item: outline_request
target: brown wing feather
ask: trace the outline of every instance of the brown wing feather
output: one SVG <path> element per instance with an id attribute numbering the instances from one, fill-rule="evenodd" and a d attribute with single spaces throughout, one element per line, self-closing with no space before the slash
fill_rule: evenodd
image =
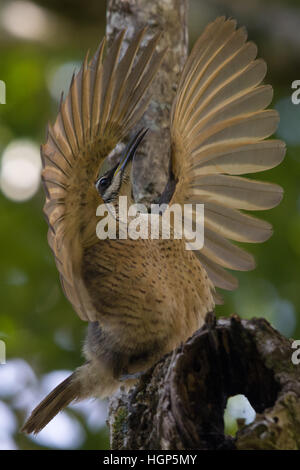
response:
<path id="1" fill-rule="evenodd" d="M 257 49 L 255 45 L 247 40 L 245 29 L 236 29 L 236 21 L 219 18 L 208 26 L 197 42 L 184 68 L 171 114 L 172 171 L 178 183 L 170 203 L 204 203 L 205 224 L 203 249 L 195 254 L 207 270 L 208 274 L 215 286 L 230 290 L 237 288 L 237 280 L 223 268 L 246 270 L 254 268 L 254 261 L 251 255 L 228 241 L 228 239 L 245 242 L 263 242 L 272 235 L 272 227 L 268 223 L 240 212 L 240 209 L 253 210 L 269 209 L 277 205 L 282 197 L 282 190 L 279 186 L 238 176 L 247 173 L 254 173 L 272 168 L 281 162 L 285 153 L 285 144 L 278 140 L 264 140 L 276 131 L 278 123 L 278 113 L 273 110 L 266 110 L 272 99 L 272 86 L 260 84 L 266 74 L 266 64 L 260 59 L 256 59 Z"/>
<path id="2" fill-rule="evenodd" d="M 80 265 L 82 250 L 95 235 L 96 222 L 96 208 L 99 203 L 93 184 L 102 161 L 135 124 L 143 113 L 147 104 L 143 98 L 146 91 L 154 77 L 162 60 L 165 51 L 158 54 L 155 50 L 159 35 L 155 36 L 141 52 L 140 45 L 145 33 L 143 28 L 130 43 L 121 60 L 120 53 L 125 31 L 121 32 L 116 38 L 104 59 L 105 38 L 100 44 L 93 58 L 89 60 L 87 54 L 80 70 L 72 79 L 69 92 L 65 100 L 61 101 L 59 113 L 53 127 L 48 126 L 47 140 L 41 151 L 43 162 L 42 178 L 46 194 L 44 212 L 49 224 L 48 240 L 53 252 L 65 294 L 81 318 L 85 320 L 89 319 L 89 298 L 80 276 Z"/>

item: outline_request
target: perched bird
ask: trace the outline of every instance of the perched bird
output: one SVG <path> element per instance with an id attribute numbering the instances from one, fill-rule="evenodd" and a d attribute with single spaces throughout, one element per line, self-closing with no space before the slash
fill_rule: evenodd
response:
<path id="1" fill-rule="evenodd" d="M 266 73 L 266 63 L 257 57 L 256 45 L 248 41 L 245 28 L 236 29 L 236 22 L 222 17 L 208 25 L 196 43 L 183 69 L 172 108 L 170 126 L 171 150 L 170 178 L 160 200 L 169 204 L 204 203 L 204 247 L 198 251 L 186 250 L 185 239 L 99 239 L 96 234 L 97 208 L 103 202 L 117 207 L 118 196 L 126 196 L 133 203 L 131 168 L 139 143 L 146 138 L 147 129 L 142 129 L 133 136 L 116 166 L 109 165 L 107 157 L 119 142 L 123 141 L 142 116 L 147 105 L 144 97 L 162 62 L 165 52 L 156 52 L 159 35 L 154 36 L 145 48 L 139 47 L 146 31 L 138 31 L 121 59 L 119 54 L 125 32 L 118 34 L 104 59 L 105 39 L 90 62 L 86 56 L 80 72 L 73 77 L 68 95 L 62 103 L 54 127 L 49 126 L 46 144 L 42 146 L 43 171 L 42 177 L 46 194 L 45 213 L 49 223 L 48 240 L 54 255 L 64 292 L 81 319 L 89 322 L 84 351 L 86 362 L 51 392 L 34 410 L 22 430 L 28 433 L 38 432 L 63 408 L 71 402 L 89 397 L 106 397 L 118 389 L 121 384 L 132 384 L 136 376 L 188 338 L 202 325 L 206 314 L 213 310 L 218 295 L 214 287 L 230 290 L 237 288 L 237 280 L 226 270 L 249 270 L 254 268 L 254 258 L 229 240 L 241 242 L 263 242 L 271 236 L 272 229 L 269 223 L 246 214 L 243 210 L 265 210 L 276 206 L 282 198 L 282 189 L 277 185 L 240 176 L 269 169 L 281 163 L 285 153 L 285 144 L 279 140 L 265 140 L 276 131 L 279 119 L 276 110 L 265 109 L 272 101 L 272 86 L 260 85 Z"/>

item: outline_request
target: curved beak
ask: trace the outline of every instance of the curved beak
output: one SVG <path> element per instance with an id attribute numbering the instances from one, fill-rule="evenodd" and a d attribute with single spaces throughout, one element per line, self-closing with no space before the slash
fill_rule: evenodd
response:
<path id="1" fill-rule="evenodd" d="M 123 171 L 130 160 L 132 160 L 134 156 L 139 145 L 148 131 L 150 129 L 146 128 L 142 128 L 130 141 L 127 146 L 125 150 L 115 171 L 114 176 L 121 170 Z"/>

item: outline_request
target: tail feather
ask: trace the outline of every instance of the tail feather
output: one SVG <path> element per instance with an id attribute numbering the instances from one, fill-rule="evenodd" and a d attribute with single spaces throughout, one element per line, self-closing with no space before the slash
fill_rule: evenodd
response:
<path id="1" fill-rule="evenodd" d="M 60 411 L 73 401 L 79 398 L 78 392 L 79 392 L 77 381 L 74 380 L 74 374 L 72 374 L 68 377 L 49 393 L 45 398 L 33 411 L 21 430 L 21 431 L 29 434 L 34 433 L 36 434 L 42 430 L 53 418 Z"/>

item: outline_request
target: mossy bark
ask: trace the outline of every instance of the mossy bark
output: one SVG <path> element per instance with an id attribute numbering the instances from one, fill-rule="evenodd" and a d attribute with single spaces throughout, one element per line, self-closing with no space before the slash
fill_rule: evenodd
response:
<path id="1" fill-rule="evenodd" d="M 122 424 L 114 427 L 111 441 L 113 449 L 162 449 L 169 450 L 194 449 L 300 449 L 300 366 L 292 363 L 292 341 L 282 336 L 264 319 L 242 320 L 235 315 L 230 318 L 216 320 L 211 313 L 207 318 L 205 325 L 190 338 L 186 343 L 164 358 L 142 377 L 139 383 L 129 394 L 121 393 L 111 401 L 110 412 L 110 424 L 114 425 L 115 417 L 120 418 L 118 411 L 122 409 Z M 239 429 L 235 438 L 224 435 L 224 426 L 223 417 L 228 397 L 243 393 L 249 400 L 257 414 L 254 422 Z"/>

